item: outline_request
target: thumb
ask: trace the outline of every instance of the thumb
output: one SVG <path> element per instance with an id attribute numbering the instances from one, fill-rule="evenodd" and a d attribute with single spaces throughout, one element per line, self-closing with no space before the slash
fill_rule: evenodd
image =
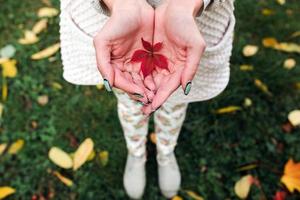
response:
<path id="1" fill-rule="evenodd" d="M 185 95 L 188 95 L 191 89 L 192 81 L 196 73 L 199 66 L 200 60 L 204 52 L 206 45 L 203 39 L 200 39 L 198 43 L 197 41 L 197 44 L 193 44 L 193 46 L 188 47 L 187 50 L 187 56 L 185 65 L 184 69 L 182 73 L 181 80 L 181 84 Z"/>
<path id="2" fill-rule="evenodd" d="M 102 76 L 104 80 L 103 81 L 105 87 L 107 91 L 111 92 L 114 84 L 114 70 L 111 63 L 111 49 L 109 43 L 105 40 L 100 38 L 102 37 L 98 36 L 94 39 L 94 48 L 95 46 L 97 65 L 98 69 Z"/>

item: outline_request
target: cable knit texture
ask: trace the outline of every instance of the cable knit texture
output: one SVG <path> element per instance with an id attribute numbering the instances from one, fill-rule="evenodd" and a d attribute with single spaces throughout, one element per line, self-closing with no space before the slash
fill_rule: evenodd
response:
<path id="1" fill-rule="evenodd" d="M 205 52 L 201 59 L 199 67 L 192 84 L 192 88 L 188 96 L 185 96 L 180 86 L 168 99 L 169 102 L 190 102 L 207 100 L 215 97 L 221 93 L 228 85 L 230 74 L 230 58 L 232 50 L 232 45 L 235 22 L 233 0 L 225 0 L 221 1 L 215 0 L 212 4 L 205 9 L 200 16 L 196 17 L 196 22 L 207 44 Z M 109 17 L 96 7 L 92 0 L 61 0 L 60 29 L 61 50 L 63 66 L 63 78 L 69 82 L 78 85 L 96 85 L 103 82 L 102 77 L 97 67 L 95 50 L 93 44 L 93 38 L 104 25 Z M 160 0 L 152 0 L 148 2 L 154 6 L 159 5 Z"/>

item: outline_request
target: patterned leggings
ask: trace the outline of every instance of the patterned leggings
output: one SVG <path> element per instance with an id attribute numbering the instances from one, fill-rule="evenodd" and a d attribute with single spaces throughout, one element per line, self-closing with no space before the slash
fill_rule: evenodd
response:
<path id="1" fill-rule="evenodd" d="M 126 141 L 127 148 L 130 153 L 136 156 L 139 156 L 144 154 L 146 150 L 145 144 L 147 140 L 148 126 L 149 118 L 143 115 L 141 111 L 142 105 L 137 102 L 133 100 L 124 92 L 120 90 L 114 88 L 113 91 L 116 96 L 118 100 L 118 113 L 119 117 L 123 130 Z M 157 152 L 165 155 L 171 153 L 175 148 L 180 131 L 186 115 L 186 110 L 188 106 L 188 103 L 173 104 L 166 102 L 154 113 L 154 117 L 156 137 Z"/>

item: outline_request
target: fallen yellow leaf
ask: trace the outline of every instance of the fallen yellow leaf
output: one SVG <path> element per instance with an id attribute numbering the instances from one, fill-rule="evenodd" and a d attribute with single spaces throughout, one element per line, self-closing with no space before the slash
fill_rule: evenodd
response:
<path id="1" fill-rule="evenodd" d="M 36 34 L 39 34 L 40 33 L 47 28 L 48 20 L 49 19 L 42 19 L 40 20 L 36 23 L 35 24 L 32 29 L 32 32 Z"/>
<path id="2" fill-rule="evenodd" d="M 291 53 L 300 53 L 300 45 L 293 43 L 289 43 L 281 42 L 283 43 L 278 43 L 274 48 L 277 50 L 286 52 Z"/>
<path id="3" fill-rule="evenodd" d="M 229 106 L 227 107 L 221 108 L 215 111 L 218 115 L 219 114 L 232 113 L 238 111 L 242 109 L 240 106 Z"/>
<path id="4" fill-rule="evenodd" d="M 186 191 L 186 192 L 188 195 L 189 196 L 193 199 L 196 200 L 203 200 L 205 199 L 194 192 L 189 190 Z"/>
<path id="5" fill-rule="evenodd" d="M 107 151 L 101 151 L 99 154 L 100 161 L 102 166 L 106 166 L 108 164 L 109 158 L 109 152 Z"/>
<path id="6" fill-rule="evenodd" d="M 65 152 L 59 148 L 57 147 L 52 147 L 49 152 L 48 155 L 49 159 L 54 163 L 60 167 L 67 169 L 71 168 L 73 166 L 73 162 L 70 156 Z"/>
<path id="7" fill-rule="evenodd" d="M 236 195 L 241 199 L 245 199 L 247 198 L 250 191 L 250 188 L 252 184 L 252 179 L 253 179 L 252 175 L 248 175 L 244 176 L 235 183 L 234 190 Z"/>
<path id="8" fill-rule="evenodd" d="M 8 89 L 7 82 L 5 76 L 3 76 L 2 85 L 2 100 L 5 101 L 6 101 L 8 93 Z"/>
<path id="9" fill-rule="evenodd" d="M 284 0 L 277 0 L 278 4 L 283 5 L 287 2 Z"/>
<path id="10" fill-rule="evenodd" d="M 241 65 L 240 68 L 241 71 L 253 71 L 254 68 L 253 65 L 249 65 L 243 64 L 245 65 Z"/>
<path id="11" fill-rule="evenodd" d="M 16 190 L 14 188 L 6 186 L 2 186 L 4 187 L 0 187 L 0 199 L 3 199 L 10 195 L 15 193 Z"/>
<path id="12" fill-rule="evenodd" d="M 90 161 L 94 159 L 96 155 L 95 151 L 93 150 L 89 155 L 87 159 L 87 161 Z"/>
<path id="13" fill-rule="evenodd" d="M 24 35 L 24 37 L 19 39 L 18 42 L 23 45 L 27 45 L 36 43 L 40 40 L 39 39 L 34 32 L 29 30 L 25 30 Z"/>
<path id="14" fill-rule="evenodd" d="M 273 15 L 274 13 L 274 11 L 270 9 L 267 8 L 263 9 L 262 9 L 261 13 L 262 11 L 262 15 L 267 16 Z"/>
<path id="15" fill-rule="evenodd" d="M 266 47 L 275 47 L 278 43 L 277 39 L 272 37 L 267 37 L 269 38 L 264 38 L 262 41 L 263 46 Z"/>
<path id="16" fill-rule="evenodd" d="M 38 97 L 37 100 L 38 104 L 43 106 L 47 104 L 49 101 L 49 97 L 46 95 L 42 95 Z"/>
<path id="17" fill-rule="evenodd" d="M 44 8 L 40 8 L 37 13 L 38 17 L 52 17 L 57 16 L 59 12 L 56 8 L 50 7 L 42 7 Z"/>
<path id="18" fill-rule="evenodd" d="M 170 200 L 183 200 L 183 198 L 179 196 L 175 196 Z"/>
<path id="19" fill-rule="evenodd" d="M 61 90 L 63 88 L 61 84 L 57 82 L 52 82 L 51 85 L 53 89 L 57 90 Z"/>
<path id="20" fill-rule="evenodd" d="M 257 46 L 253 45 L 246 45 L 243 49 L 243 54 L 244 56 L 249 57 L 253 56 L 258 52 L 259 48 Z"/>
<path id="21" fill-rule="evenodd" d="M 74 155 L 73 166 L 73 170 L 76 170 L 81 166 L 87 161 L 88 157 L 91 153 L 93 150 L 94 144 L 91 138 L 88 138 L 83 141 L 83 142 L 78 148 L 75 152 Z"/>
<path id="22" fill-rule="evenodd" d="M 296 62 L 295 59 L 291 58 L 287 59 L 284 61 L 283 68 L 284 66 L 284 68 L 289 70 L 295 67 L 296 66 Z"/>
<path id="23" fill-rule="evenodd" d="M 281 182 L 285 184 L 285 185 L 288 189 L 290 192 L 294 192 L 294 190 L 298 190 L 300 193 L 300 163 L 295 163 L 291 157 L 285 165 L 284 169 L 284 173 L 282 177 L 281 178 Z"/>
<path id="24" fill-rule="evenodd" d="M 55 43 L 57 44 L 51 45 L 51 46 L 44 49 L 39 52 L 36 53 L 31 56 L 31 59 L 35 60 L 39 60 L 42 59 L 47 58 L 55 54 L 60 48 L 60 43 Z"/>
<path id="25" fill-rule="evenodd" d="M 4 106 L 1 102 L 0 104 L 0 119 L 1 119 L 3 114 Z"/>
<path id="26" fill-rule="evenodd" d="M 7 62 L 9 59 L 10 58 L 0 58 L 0 64 Z"/>
<path id="27" fill-rule="evenodd" d="M 5 77 L 14 78 L 17 74 L 17 66 L 16 68 L 17 61 L 13 59 L 10 59 L 6 60 L 7 61 L 1 63 L 2 69 L 2 75 Z"/>
<path id="28" fill-rule="evenodd" d="M 7 144 L 5 143 L 1 144 L 0 145 L 0 156 L 3 154 L 7 146 Z"/>
<path id="29" fill-rule="evenodd" d="M 300 110 L 293 110 L 295 111 L 291 111 L 288 116 L 288 118 L 291 124 L 295 127 L 300 125 Z"/>
<path id="30" fill-rule="evenodd" d="M 71 179 L 67 178 L 61 174 L 57 171 L 54 171 L 53 174 L 63 183 L 69 187 L 71 187 L 73 185 L 73 181 Z"/>
<path id="31" fill-rule="evenodd" d="M 23 148 L 24 144 L 25 143 L 23 139 L 18 139 L 18 140 L 11 144 L 8 150 L 8 154 L 16 154 Z"/>
<path id="32" fill-rule="evenodd" d="M 248 107 L 252 106 L 252 100 L 249 98 L 245 98 L 244 100 L 244 104 L 242 104 L 246 107 Z"/>
<path id="33" fill-rule="evenodd" d="M 255 86 L 263 92 L 270 96 L 272 96 L 272 94 L 269 90 L 267 85 L 262 82 L 261 80 L 257 79 L 255 79 L 254 82 Z"/>
<path id="34" fill-rule="evenodd" d="M 291 38 L 299 37 L 300 35 L 300 31 L 298 31 L 294 32 L 291 36 Z"/>

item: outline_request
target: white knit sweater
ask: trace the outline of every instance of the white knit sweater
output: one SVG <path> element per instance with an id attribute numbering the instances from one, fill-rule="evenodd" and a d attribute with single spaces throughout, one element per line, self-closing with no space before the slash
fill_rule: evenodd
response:
<path id="1" fill-rule="evenodd" d="M 203 101 L 215 97 L 225 89 L 228 83 L 230 75 L 230 59 L 232 48 L 233 34 L 235 23 L 233 0 L 224 0 L 221 2 L 215 0 L 213 4 L 206 9 L 200 16 L 196 17 L 196 21 L 201 32 L 206 42 L 207 47 L 201 61 L 197 72 L 192 84 L 192 88 L 188 96 L 184 95 L 181 87 L 171 95 L 168 101 L 173 102 L 184 102 Z M 96 33 L 105 23 L 108 19 L 107 15 L 97 9 L 91 4 L 91 0 L 61 0 L 60 28 L 61 50 L 63 66 L 63 75 L 64 79 L 71 83 L 79 85 L 95 85 L 101 83 L 103 80 L 96 64 L 95 50 L 93 44 L 93 37 Z M 152 0 L 148 2 L 153 5 L 157 5 L 161 2 L 158 0 Z"/>

